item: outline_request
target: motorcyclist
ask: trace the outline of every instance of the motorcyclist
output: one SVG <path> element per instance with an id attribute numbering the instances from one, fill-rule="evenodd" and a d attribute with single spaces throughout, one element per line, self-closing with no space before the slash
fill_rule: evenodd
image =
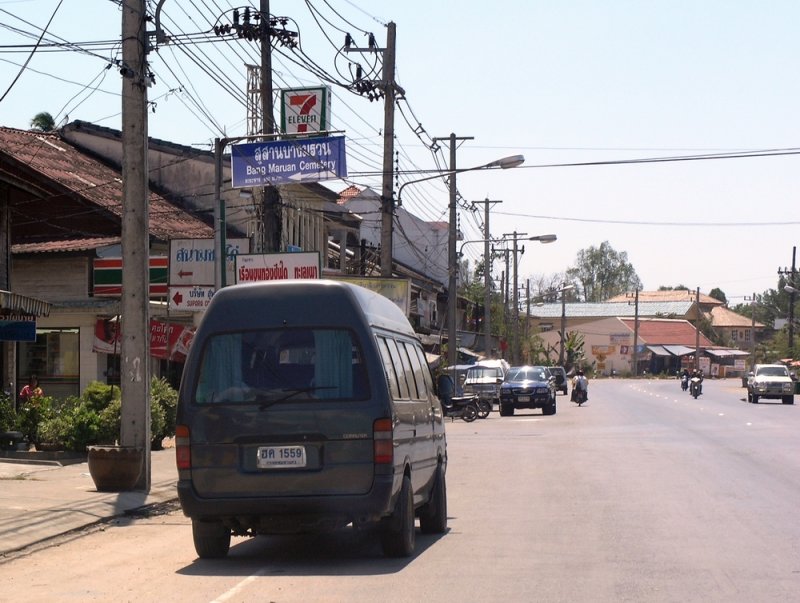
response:
<path id="1" fill-rule="evenodd" d="M 681 373 L 680 378 L 681 382 L 681 386 L 684 391 L 688 389 L 688 387 L 690 376 L 688 368 L 684 368 Z"/>
<path id="2" fill-rule="evenodd" d="M 588 400 L 588 379 L 586 378 L 582 369 L 579 369 L 575 375 L 572 380 L 572 384 L 571 401 L 576 401 L 577 392 L 581 391 L 585 392 L 584 398 Z"/>
<path id="3" fill-rule="evenodd" d="M 698 369 L 693 369 L 691 380 L 697 383 L 696 384 L 698 394 L 701 394 L 702 392 L 703 372 Z"/>

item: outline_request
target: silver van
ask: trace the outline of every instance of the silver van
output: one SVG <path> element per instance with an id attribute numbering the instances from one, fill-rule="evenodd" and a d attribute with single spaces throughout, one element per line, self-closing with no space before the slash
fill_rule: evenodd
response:
<path id="1" fill-rule="evenodd" d="M 385 555 L 410 556 L 415 548 L 415 516 L 426 534 L 446 531 L 447 513 L 445 476 L 447 457 L 443 415 L 420 342 L 402 311 L 386 297 L 345 282 L 300 280 L 235 285 L 216 292 L 199 326 L 186 360 L 177 409 L 176 448 L 179 499 L 185 516 L 191 517 L 195 549 L 200 558 L 224 557 L 229 550 L 231 535 L 287 534 L 339 529 L 351 523 L 355 528 L 377 527 Z"/>

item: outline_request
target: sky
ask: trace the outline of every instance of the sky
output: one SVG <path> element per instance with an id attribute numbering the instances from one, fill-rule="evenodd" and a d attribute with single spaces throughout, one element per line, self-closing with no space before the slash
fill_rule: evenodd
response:
<path id="1" fill-rule="evenodd" d="M 510 155 L 524 154 L 525 164 L 511 170 L 474 170 L 457 175 L 460 228 L 466 242 L 483 239 L 483 205 L 471 202 L 493 199 L 489 224 L 492 238 L 554 234 L 559 238 L 552 244 L 526 243 L 517 265 L 519 284 L 568 270 L 579 251 L 606 241 L 618 252 L 625 252 L 646 290 L 681 284 L 704 293 L 719 287 L 733 305 L 777 285 L 778 269 L 790 268 L 800 228 L 800 124 L 799 3 L 794 0 L 670 0 L 471 1 L 271 0 L 270 13 L 291 18 L 286 28 L 298 32 L 303 55 L 334 79 L 331 127 L 346 134 L 349 178 L 324 184 L 337 192 L 352 184 L 381 189 L 384 107 L 344 88 L 357 62 L 368 72 L 376 54 L 341 52 L 346 31 L 364 48 L 370 31 L 383 49 L 389 21 L 396 23 L 396 80 L 404 92 L 395 114 L 398 185 L 447 169 L 450 159 L 447 136 L 459 136 L 457 168 L 477 167 Z M 80 119 L 118 130 L 120 123 L 119 39 L 122 21 L 118 1 L 79 0 L 0 0 L 0 125 L 27 129 L 34 114 L 47 110 L 60 122 Z M 226 0 L 165 0 L 161 23 L 179 42 L 159 45 L 148 57 L 156 81 L 150 89 L 149 136 L 210 150 L 215 137 L 246 135 L 245 63 L 258 64 L 258 47 L 231 37 L 195 36 L 231 19 L 232 2 Z M 437 179 L 404 187 L 403 207 L 424 220 L 448 220 L 448 185 Z M 323 82 L 294 52 L 279 48 L 273 55 L 274 88 L 316 86 Z M 465 243 L 464 255 L 472 261 L 482 257 L 483 244 Z M 70 41 L 69 49 L 45 44 Z M 31 53 L 44 28 L 43 45 Z M 505 267 L 493 265 L 496 279 Z"/>

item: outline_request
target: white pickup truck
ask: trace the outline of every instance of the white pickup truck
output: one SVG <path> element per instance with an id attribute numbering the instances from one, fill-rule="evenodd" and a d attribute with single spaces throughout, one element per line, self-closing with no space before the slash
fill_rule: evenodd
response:
<path id="1" fill-rule="evenodd" d="M 773 399 L 781 399 L 783 404 L 793 404 L 795 383 L 786 366 L 778 364 L 756 364 L 753 371 L 748 374 L 747 389 L 748 402 L 757 403 L 760 398 Z"/>

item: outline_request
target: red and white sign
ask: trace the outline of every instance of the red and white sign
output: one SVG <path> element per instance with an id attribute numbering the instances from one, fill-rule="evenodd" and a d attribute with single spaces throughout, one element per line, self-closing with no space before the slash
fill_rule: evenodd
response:
<path id="1" fill-rule="evenodd" d="M 314 134 L 327 131 L 330 118 L 330 107 L 331 89 L 327 87 L 317 87 L 315 88 L 305 88 L 281 90 L 281 132 L 288 134 Z"/>
<path id="2" fill-rule="evenodd" d="M 241 254 L 236 256 L 236 275 L 237 283 L 281 280 L 308 279 L 316 279 L 320 278 L 321 273 L 319 252 L 301 252 L 297 253 L 249 254 Z"/>
<path id="3" fill-rule="evenodd" d="M 161 359 L 168 359 L 182 362 L 185 358 L 194 335 L 195 328 L 173 323 L 165 323 L 151 318 L 150 325 L 150 356 Z M 120 322 L 116 320 L 106 320 L 100 319 L 96 321 L 93 352 L 117 355 L 121 353 Z"/>
<path id="4" fill-rule="evenodd" d="M 169 271 L 169 286 L 185 286 L 200 285 L 211 286 L 215 284 L 215 264 L 217 256 L 214 239 L 171 239 L 170 244 Z M 245 238 L 226 239 L 227 271 L 227 284 L 234 283 L 234 262 L 232 257 L 240 253 L 250 253 L 249 239 Z"/>
<path id="5" fill-rule="evenodd" d="M 212 286 L 170 286 L 168 295 L 169 309 L 172 311 L 180 311 L 201 312 L 206 310 L 216 289 Z"/>

